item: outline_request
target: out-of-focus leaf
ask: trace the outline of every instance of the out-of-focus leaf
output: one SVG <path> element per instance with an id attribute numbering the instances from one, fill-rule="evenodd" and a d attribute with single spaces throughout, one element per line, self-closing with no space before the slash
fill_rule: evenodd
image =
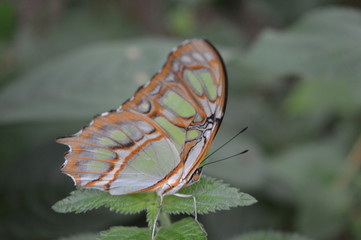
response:
<path id="1" fill-rule="evenodd" d="M 246 33 L 242 32 L 240 28 L 238 23 L 234 23 L 226 21 L 222 21 L 219 19 L 213 22 L 211 18 L 209 24 L 203 25 L 199 28 L 195 29 L 195 33 L 192 35 L 202 36 L 206 36 L 206 38 L 213 41 L 223 45 L 231 47 L 233 51 L 232 53 L 237 56 L 237 60 L 241 58 L 241 52 L 237 49 L 241 49 L 245 48 L 246 40 Z M 223 51 L 222 54 L 223 57 Z"/>
<path id="2" fill-rule="evenodd" d="M 97 240 L 99 236 L 99 234 L 97 233 L 83 233 L 85 234 L 72 235 L 74 236 L 67 237 L 63 237 L 58 239 L 59 240 Z"/>
<path id="3" fill-rule="evenodd" d="M 2 1 L 0 4 L 0 20 L 1 18 L 0 25 L 0 41 L 10 39 L 15 31 L 16 21 L 16 17 L 15 4 L 14 4 L 9 1 Z"/>
<path id="4" fill-rule="evenodd" d="M 64 12 L 62 20 L 53 25 L 51 31 L 47 31 L 45 35 L 40 37 L 33 32 L 27 29 L 18 36 L 17 45 L 17 54 L 21 65 L 29 68 L 33 67 L 37 64 L 46 62 L 55 57 L 74 50 L 75 49 L 99 42 L 117 38 L 132 37 L 139 31 L 138 27 L 134 24 L 133 20 L 118 12 L 121 9 L 111 9 L 95 12 L 83 8 L 79 8 Z M 87 7 L 91 8 L 92 3 L 88 3 Z"/>
<path id="5" fill-rule="evenodd" d="M 361 52 L 360 44 L 361 40 L 361 16 L 360 11 L 352 9 L 336 8 L 327 8 L 322 10 L 314 10 L 305 15 L 300 21 L 287 31 L 283 33 L 272 31 L 266 31 L 254 45 L 250 51 L 247 60 L 252 66 L 256 66 L 264 71 L 276 72 L 280 75 L 291 74 L 299 74 L 304 77 L 312 77 L 317 76 L 325 78 L 344 78 L 349 79 L 361 77 L 361 69 L 358 64 L 360 58 Z"/>
<path id="6" fill-rule="evenodd" d="M 286 2 L 281 0 L 259 0 L 255 1 L 248 1 L 252 3 L 257 2 L 262 5 L 257 7 L 260 8 L 265 12 L 269 14 L 277 23 L 286 24 L 297 17 L 305 12 L 310 9 L 322 4 L 323 3 L 332 2 L 335 0 L 305 0 L 301 1 L 295 0 L 290 0 Z M 266 12 L 264 8 L 266 8 Z"/>
<path id="7" fill-rule="evenodd" d="M 100 209 L 86 214 L 60 214 L 52 211 L 51 206 L 57 201 L 65 196 L 69 192 L 72 187 L 71 179 L 60 172 L 60 167 L 63 162 L 63 153 L 66 149 L 54 142 L 57 131 L 68 128 L 56 126 L 49 124 L 35 124 L 25 125 L 5 125 L 0 127 L 1 139 L 2 139 L 0 151 L 2 154 L 1 160 L 0 183 L 1 190 L 0 197 L 0 220 L 3 230 L 0 234 L 0 239 L 26 239 L 30 240 L 49 239 L 56 239 L 60 236 L 69 236 L 75 233 L 87 232 L 91 231 L 96 232 L 115 224 L 125 224 L 130 221 L 134 222 L 138 219 L 144 223 L 144 217 L 140 216 L 125 216 L 113 213 L 105 209 Z"/>
<path id="8" fill-rule="evenodd" d="M 109 42 L 86 47 L 77 51 L 63 56 L 31 71 L 0 92 L 0 122 L 37 121 L 75 119 L 89 118 L 89 114 L 95 114 L 117 107 L 134 93 L 138 86 L 146 82 L 163 65 L 167 54 L 176 44 L 172 41 L 151 39 L 119 42 Z"/>
<path id="9" fill-rule="evenodd" d="M 274 195 L 282 188 L 284 193 L 288 193 L 288 199 L 292 202 L 296 203 L 298 211 L 295 220 L 296 231 L 309 236 L 319 239 L 329 239 L 340 230 L 345 223 L 347 219 L 346 213 L 349 209 L 351 205 L 351 196 L 349 191 L 340 185 L 340 178 L 346 170 L 341 153 L 340 144 L 336 141 L 328 141 L 321 143 L 317 142 L 312 145 L 308 145 L 291 149 L 278 158 L 271 166 L 273 178 L 278 180 L 276 181 L 277 187 L 270 188 Z M 283 195 L 283 199 L 287 199 L 286 195 Z"/>
<path id="10" fill-rule="evenodd" d="M 232 238 L 232 240 L 311 240 L 308 238 L 304 237 L 297 234 L 286 233 L 274 231 L 258 231 L 260 232 L 256 232 L 244 234 L 243 235 Z"/>
<path id="11" fill-rule="evenodd" d="M 89 116 L 117 107 L 134 93 L 138 87 L 148 81 L 154 73 L 161 68 L 166 60 L 167 55 L 173 47 L 179 45 L 179 41 L 175 41 L 156 39 L 132 40 L 134 41 L 110 42 L 86 47 L 77 51 L 63 56 L 39 67 L 28 73 L 0 92 L 0 123 L 31 121 L 69 120 L 89 118 Z"/>
<path id="12" fill-rule="evenodd" d="M 271 31 L 264 33 L 256 43 L 246 59 L 247 63 L 259 69 L 264 73 L 269 72 L 271 76 L 276 75 L 280 76 L 295 75 L 301 78 L 286 102 L 285 107 L 288 113 L 295 115 L 310 113 L 314 115 L 328 113 L 347 115 L 354 113 L 361 105 L 361 99 L 360 95 L 361 89 L 361 69 L 359 64 L 361 53 L 361 12 L 357 10 L 341 8 L 328 8 L 313 11 L 304 16 L 300 21 L 287 31 L 283 33 Z M 264 78 L 264 81 L 274 81 L 274 77 Z"/>
<path id="13" fill-rule="evenodd" d="M 192 8 L 182 5 L 181 5 L 169 12 L 168 16 L 168 20 L 167 22 L 169 26 L 169 30 L 179 35 L 189 35 L 193 32 L 194 32 L 196 27 L 195 25 L 195 21 L 194 14 L 195 16 L 194 8 Z"/>
<path id="14" fill-rule="evenodd" d="M 348 80 L 343 81 L 330 79 L 324 80 L 312 80 L 308 79 L 302 82 L 292 93 L 286 100 L 284 106 L 286 111 L 290 114 L 294 116 L 301 114 L 306 114 L 321 115 L 328 112 L 335 113 L 339 113 L 342 115 L 351 115 L 358 111 L 361 104 L 360 88 L 354 86 L 360 85 L 359 80 L 347 81 Z"/>

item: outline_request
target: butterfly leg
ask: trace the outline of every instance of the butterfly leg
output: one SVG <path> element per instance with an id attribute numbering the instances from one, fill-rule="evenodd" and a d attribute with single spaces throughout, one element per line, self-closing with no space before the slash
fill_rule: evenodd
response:
<path id="1" fill-rule="evenodd" d="M 201 230 L 206 234 L 207 234 L 201 223 L 198 220 L 197 214 L 197 210 L 196 197 L 194 195 L 186 194 L 175 193 L 174 195 L 179 197 L 188 198 L 186 197 L 191 197 L 193 198 L 194 212 L 194 218 L 195 220 L 198 224 Z"/>
<path id="2" fill-rule="evenodd" d="M 160 202 L 157 212 L 156 216 L 154 220 L 152 231 L 152 240 L 156 239 L 155 238 L 155 234 L 157 223 L 159 217 L 163 202 L 163 197 L 164 196 L 160 195 Z"/>

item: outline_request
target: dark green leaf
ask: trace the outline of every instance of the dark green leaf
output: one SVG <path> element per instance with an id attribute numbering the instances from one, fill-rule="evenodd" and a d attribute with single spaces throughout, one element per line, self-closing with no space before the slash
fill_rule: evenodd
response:
<path id="1" fill-rule="evenodd" d="M 271 75 L 262 79 L 269 82 L 275 80 L 273 75 L 281 77 L 292 76 L 302 79 L 295 87 L 294 91 L 290 95 L 285 105 L 287 112 L 296 115 L 308 113 L 321 115 L 327 113 L 346 115 L 352 114 L 361 107 L 361 99 L 359 95 L 361 88 L 360 82 L 361 70 L 359 63 L 361 52 L 359 45 L 361 41 L 361 16 L 360 11 L 346 8 L 327 8 L 327 9 L 312 11 L 306 15 L 286 32 L 277 32 L 271 31 L 265 32 L 251 50 L 246 60 L 248 64 L 257 68 L 264 73 Z"/>
<path id="2" fill-rule="evenodd" d="M 232 240 L 310 240 L 309 238 L 303 237 L 297 234 L 285 233 L 274 231 L 260 231 L 258 232 L 250 233 L 239 236 L 232 238 Z"/>
<path id="3" fill-rule="evenodd" d="M 271 167 L 273 178 L 278 180 L 277 186 L 286 190 L 283 194 L 287 193 L 290 201 L 297 205 L 298 212 L 294 217 L 295 225 L 299 231 L 317 239 L 329 239 L 336 234 L 340 230 L 347 220 L 347 215 L 345 214 L 351 206 L 351 196 L 349 190 L 340 185 L 341 178 L 347 171 L 341 153 L 339 141 L 326 141 L 324 142 L 317 142 L 311 145 L 300 146 L 294 149 L 290 149 L 280 156 L 272 163 Z"/>
<path id="4" fill-rule="evenodd" d="M 360 11 L 352 9 L 340 8 L 327 8 L 322 10 L 315 10 L 307 14 L 296 24 L 290 29 L 284 33 L 270 31 L 264 32 L 251 50 L 248 57 L 248 61 L 252 66 L 256 66 L 264 71 L 276 72 L 280 75 L 291 74 L 300 74 L 306 77 L 312 77 L 317 76 L 325 78 L 336 78 L 340 77 L 353 78 L 361 78 L 361 69 L 358 64 L 361 51 L 359 44 L 361 40 L 361 16 Z"/>
<path id="5" fill-rule="evenodd" d="M 345 79 L 341 82 L 340 79 L 304 79 L 294 90 L 286 100 L 284 105 L 285 109 L 290 115 L 294 116 L 307 114 L 320 115 L 324 114 L 328 112 L 334 113 L 338 113 L 342 115 L 347 116 L 354 114 L 359 108 L 361 104 L 361 101 L 359 97 L 360 88 L 354 87 L 359 84 L 359 80 L 351 80 Z M 322 94 L 326 92 L 328 94 Z"/>
<path id="6" fill-rule="evenodd" d="M 163 65 L 168 54 L 174 46 L 179 45 L 180 41 L 174 41 L 162 39 L 138 39 L 129 41 L 110 42 L 88 46 L 48 62 L 26 73 L 6 88 L 0 94 L 0 123 L 31 121 L 39 121 L 88 119 L 93 115 L 119 107 L 126 99 L 131 97 L 138 87 L 148 81 Z"/>
<path id="7" fill-rule="evenodd" d="M 82 119 L 119 106 L 143 83 L 149 80 L 154 73 L 161 68 L 169 51 L 180 42 L 165 40 L 146 39 L 120 42 L 111 42 L 88 46 L 53 60 L 27 73 L 3 90 L 0 94 L 0 122 L 12 122 L 34 120 L 51 120 Z"/>
<path id="8" fill-rule="evenodd" d="M 83 233 L 85 234 L 72 235 L 74 236 L 67 237 L 63 237 L 57 240 L 97 240 L 99 236 L 99 234 L 91 233 Z"/>
<path id="9" fill-rule="evenodd" d="M 262 9 L 267 9 L 266 12 L 270 11 L 272 13 L 267 13 L 272 16 L 273 21 L 277 21 L 277 23 L 289 24 L 290 20 L 292 20 L 298 17 L 308 10 L 314 8 L 323 3 L 334 2 L 333 0 L 305 0 L 301 1 L 297 0 L 290 0 L 286 2 L 281 0 L 257 0 L 255 4 L 264 4 L 258 7 Z"/>
<path id="10" fill-rule="evenodd" d="M 133 239 L 142 240 L 150 240 L 151 238 L 150 232 L 149 229 L 145 228 L 129 227 L 112 227 L 110 230 L 101 232 L 100 240 L 120 240 L 118 239 L 126 240 L 135 240 Z"/>

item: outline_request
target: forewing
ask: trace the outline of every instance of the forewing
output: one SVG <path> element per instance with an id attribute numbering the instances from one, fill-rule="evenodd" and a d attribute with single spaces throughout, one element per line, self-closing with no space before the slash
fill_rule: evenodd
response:
<path id="1" fill-rule="evenodd" d="M 227 81 L 225 68 L 222 60 L 216 49 L 209 43 L 202 39 L 196 39 L 186 42 L 171 52 L 165 65 L 160 73 L 156 74 L 150 82 L 139 89 L 133 98 L 122 106 L 119 110 L 125 109 L 143 114 L 152 119 L 165 131 L 178 150 L 181 159 L 185 164 L 185 171 L 188 179 L 198 166 L 206 153 L 218 129 L 225 111 L 227 92 Z"/>

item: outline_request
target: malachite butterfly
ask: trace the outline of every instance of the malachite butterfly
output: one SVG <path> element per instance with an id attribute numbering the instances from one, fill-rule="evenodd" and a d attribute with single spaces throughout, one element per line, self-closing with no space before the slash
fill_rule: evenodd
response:
<path id="1" fill-rule="evenodd" d="M 58 142 L 69 146 L 69 150 L 65 157 L 65 162 L 61 170 L 73 179 L 76 185 L 80 187 L 100 189 L 114 195 L 120 195 L 154 191 L 161 197 L 161 204 L 164 196 L 171 194 L 182 197 L 193 197 L 196 217 L 196 202 L 194 196 L 176 193 L 181 189 L 199 180 L 202 168 L 199 167 L 220 125 L 225 111 L 227 94 L 227 84 L 226 71 L 221 57 L 215 48 L 208 41 L 201 39 L 192 39 L 184 42 L 170 53 L 162 70 L 153 76 L 151 80 L 136 91 L 135 95 L 125 102 L 118 109 L 103 113 L 95 117 L 90 124 L 72 136 L 59 138 Z M 155 224 L 152 231 L 154 236 Z"/>

